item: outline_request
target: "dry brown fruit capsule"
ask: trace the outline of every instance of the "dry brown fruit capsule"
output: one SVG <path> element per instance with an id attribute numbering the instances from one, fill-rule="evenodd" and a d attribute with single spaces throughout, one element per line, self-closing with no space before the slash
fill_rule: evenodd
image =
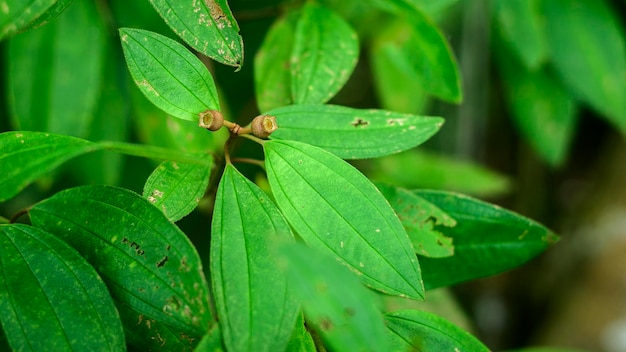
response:
<path id="1" fill-rule="evenodd" d="M 275 116 L 265 115 L 261 115 L 254 118 L 251 124 L 252 134 L 257 137 L 262 138 L 266 138 L 273 132 L 278 129 L 278 127 Z"/>
<path id="2" fill-rule="evenodd" d="M 216 110 L 207 110 L 199 113 L 199 126 L 207 129 L 211 131 L 217 131 L 222 127 L 224 122 L 224 118 L 221 112 Z"/>

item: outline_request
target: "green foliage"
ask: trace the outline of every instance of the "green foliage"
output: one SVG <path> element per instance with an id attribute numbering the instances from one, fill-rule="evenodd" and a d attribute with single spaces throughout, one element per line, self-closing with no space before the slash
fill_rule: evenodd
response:
<path id="1" fill-rule="evenodd" d="M 76 349 L 210 351 L 321 351 L 488 350 L 475 337 L 439 316 L 414 309 L 393 311 L 383 303 L 390 297 L 413 303 L 424 300 L 428 290 L 496 274 L 526 263 L 559 239 L 548 228 L 513 212 L 461 194 L 421 189 L 431 187 L 482 195 L 500 194 L 511 188 L 508 178 L 476 166 L 412 149 L 426 142 L 443 127 L 443 118 L 422 113 L 432 98 L 458 104 L 463 98 L 460 69 L 446 35 L 434 17 L 455 1 L 266 1 L 249 8 L 279 10 L 280 14 L 263 20 L 267 33 L 257 42 L 240 37 L 239 12 L 232 12 L 225 0 L 195 0 L 190 3 L 150 0 L 152 5 L 58 1 L 0 1 L 0 39 L 14 36 L 7 42 L 7 94 L 14 131 L 0 133 L 0 202 L 27 199 L 27 217 L 0 218 L 0 321 L 10 349 Z M 584 3 L 590 12 L 606 19 L 611 36 L 603 39 L 600 31 L 585 34 L 591 49 L 581 57 L 565 59 L 554 54 L 578 45 L 555 27 L 567 24 L 570 31 L 588 31 L 596 18 L 575 9 L 580 0 L 561 0 L 558 5 L 515 2 L 494 4 L 504 54 L 498 56 L 511 107 L 522 131 L 551 164 L 563 163 L 575 128 L 577 101 L 588 103 L 623 128 L 622 102 L 616 96 L 623 82 L 607 76 L 607 72 L 622 72 L 623 47 L 605 3 Z M 339 105 L 361 58 L 361 51 L 369 53 L 374 85 L 383 109 L 358 108 Z M 228 99 L 245 93 L 227 88 L 226 80 L 241 76 L 253 87 L 256 100 L 242 107 Z M 244 39 L 253 61 L 253 73 L 244 65 Z M 608 79 L 601 84 L 579 71 L 590 70 Z M 376 20 L 367 31 L 354 13 Z M 49 183 L 22 192 L 46 175 Z M 101 184 L 74 187 L 73 175 L 85 182 Z M 136 157 L 163 161 L 143 165 Z M 132 118 L 134 133 L 127 133 L 127 118 Z M 200 217 L 200 235 L 190 228 Z M 529 46 L 522 44 L 526 32 L 532 33 Z M 550 15 L 545 29 L 539 13 Z M 164 19 L 158 26 L 153 23 L 156 12 Z M 543 65 L 553 63 L 557 77 Z M 138 16 L 123 15 L 132 6 Z M 36 199 L 19 197 L 31 190 Z M 362 159 L 354 166 L 343 159 Z M 143 195 L 131 191 L 143 185 Z M 31 225 L 11 223 L 18 218 Z"/>

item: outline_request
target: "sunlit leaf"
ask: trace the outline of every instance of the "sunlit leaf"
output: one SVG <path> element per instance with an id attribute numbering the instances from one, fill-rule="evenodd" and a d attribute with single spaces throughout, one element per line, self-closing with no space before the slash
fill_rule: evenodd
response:
<path id="1" fill-rule="evenodd" d="M 441 191 L 415 191 L 417 195 L 436 205 L 456 220 L 458 225 L 450 228 L 442 227 L 437 228 L 445 235 L 453 238 L 455 251 L 453 256 L 445 258 L 420 258 L 426 289 L 447 286 L 469 280 L 484 277 L 512 269 L 530 260 L 558 241 L 558 237 L 548 229 L 534 221 L 508 210 L 467 196 Z"/>
<path id="2" fill-rule="evenodd" d="M 422 116 L 404 114 L 381 110 L 363 110 L 334 105 L 293 105 L 268 111 L 267 114 L 277 118 L 278 129 L 270 135 L 272 139 L 289 140 L 296 140 L 320 147 L 344 159 L 372 158 L 397 153 L 421 144 L 435 134 L 443 124 L 443 118 Z"/>
<path id="3" fill-rule="evenodd" d="M 50 8 L 54 6 L 57 0 L 30 0 L 26 1 L 22 0 L 2 0 L 0 3 L 0 40 L 7 36 L 14 34 L 42 15 Z"/>
<path id="4" fill-rule="evenodd" d="M 320 334 L 328 346 L 334 351 L 387 351 L 387 339 L 381 313 L 378 308 L 376 296 L 361 285 L 356 275 L 341 265 L 333 259 L 301 244 L 284 246 L 282 254 L 286 260 L 286 270 L 295 292 L 302 301 L 307 323 L 311 324 Z"/>
<path id="5" fill-rule="evenodd" d="M 273 194 L 280 209 L 299 235 L 311 246 L 339 258 L 354 271 L 360 274 L 364 283 L 377 290 L 393 295 L 400 295 L 422 300 L 423 292 L 419 266 L 405 230 L 389 204 L 369 180 L 349 164 L 326 151 L 304 143 L 292 141 L 266 141 L 264 145 L 267 175 Z"/>
<path id="6" fill-rule="evenodd" d="M 181 219 L 195 209 L 206 190 L 208 186 L 210 173 L 212 168 L 211 164 L 204 165 L 180 163 L 169 161 L 164 161 L 154 171 L 147 180 L 144 186 L 143 197 L 163 211 L 170 221 L 175 222 Z"/>
<path id="7" fill-rule="evenodd" d="M 279 351 L 284 350 L 291 336 L 299 309 L 299 305 L 292 293 L 285 276 L 279 273 L 276 263 L 276 246 L 294 239 L 290 227 L 267 195 L 229 164 L 225 169 L 217 192 L 211 232 L 211 268 L 212 286 L 225 345 L 229 351 Z"/>
<path id="8" fill-rule="evenodd" d="M 68 136 L 54 135 L 41 132 L 5 132 L 0 135 L 0 170 L 4 170 L 0 174 L 0 202 L 13 197 L 33 181 L 49 172 L 64 162 L 79 155 L 93 151 L 100 148 L 97 144 L 84 140 Z"/>
<path id="9" fill-rule="evenodd" d="M 122 325 L 118 314 L 106 287 L 94 269 L 74 250 L 54 236 L 42 230 L 21 224 L 0 225 L 0 320 L 12 350 L 91 350 L 96 346 L 103 351 L 124 351 L 126 347 Z"/>
<path id="10" fill-rule="evenodd" d="M 226 0 L 194 0 L 190 2 L 159 0 L 149 0 L 172 30 L 194 49 L 224 64 L 240 68 L 243 63 L 243 42 L 239 33 L 239 27 L 229 8 Z"/>
<path id="11" fill-rule="evenodd" d="M 198 121 L 198 114 L 206 110 L 220 110 L 219 102 L 214 81 L 211 75 L 202 62 L 182 45 L 171 39 L 156 33 L 139 29 L 121 28 L 120 33 L 122 45 L 129 70 L 136 84 L 150 101 L 164 111 L 173 116 L 184 120 Z"/>
<path id="12" fill-rule="evenodd" d="M 456 221 L 447 214 L 433 204 L 418 196 L 413 192 L 402 188 L 390 186 L 385 184 L 378 184 L 376 185 L 390 203 L 406 230 L 410 238 L 416 253 L 423 256 L 435 258 L 452 256 L 454 252 L 454 247 L 451 238 L 447 237 L 433 227 L 438 225 L 452 227 L 456 225 Z"/>
<path id="13" fill-rule="evenodd" d="M 290 68 L 291 53 L 293 49 L 294 35 L 298 17 L 298 13 L 291 12 L 276 21 L 268 31 L 260 47 L 255 56 L 254 63 L 254 74 L 257 103 L 260 111 L 264 112 L 275 108 L 288 105 L 292 103 Z"/>
<path id="14" fill-rule="evenodd" d="M 84 137 L 88 135 L 89 127 L 94 116 L 101 88 L 105 42 L 105 27 L 93 1 L 78 1 L 50 24 L 34 30 L 21 33 L 10 40 L 8 48 L 8 87 L 7 92 L 12 121 L 15 129 L 34 131 L 42 131 Z"/>
<path id="15" fill-rule="evenodd" d="M 347 81 L 355 67 L 359 56 L 359 44 L 357 36 L 353 29 L 339 16 L 332 11 L 320 5 L 308 1 L 303 7 L 296 28 L 294 45 L 290 63 L 291 75 L 291 88 L 293 99 L 297 104 L 321 104 L 326 102 L 334 96 L 343 86 Z"/>
<path id="16" fill-rule="evenodd" d="M 395 351 L 454 351 L 489 352 L 490 350 L 477 339 L 477 338 L 448 321 L 436 315 L 418 310 L 404 310 L 385 314 L 386 324 L 392 338 L 392 345 Z"/>
<path id="17" fill-rule="evenodd" d="M 626 100 L 623 95 L 626 90 L 626 56 L 625 39 L 619 22 L 615 17 L 614 12 L 604 0 L 552 0 L 542 2 L 545 15 L 551 56 L 556 71 L 564 83 L 578 98 L 587 103 L 623 131 L 626 131 Z"/>
<path id="18" fill-rule="evenodd" d="M 188 350 L 194 342 L 201 338 L 214 322 L 209 305 L 208 289 L 198 254 L 186 235 L 167 219 L 163 213 L 139 195 L 124 189 L 106 186 L 84 186 L 63 191 L 36 205 L 29 212 L 33 224 L 54 234 L 65 241 L 81 253 L 96 269 L 107 285 L 120 312 L 129 344 L 143 348 Z"/>

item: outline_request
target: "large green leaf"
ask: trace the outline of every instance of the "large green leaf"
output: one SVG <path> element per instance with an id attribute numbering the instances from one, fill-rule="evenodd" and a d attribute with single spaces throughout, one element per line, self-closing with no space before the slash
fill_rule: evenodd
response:
<path id="1" fill-rule="evenodd" d="M 422 116 L 404 114 L 381 110 L 363 110 L 334 105 L 293 105 L 269 111 L 267 115 L 275 116 L 279 128 L 270 135 L 272 139 L 301 141 L 324 149 L 344 159 L 354 159 L 378 157 L 400 152 L 414 147 L 424 142 L 437 132 L 443 123 L 443 118 Z"/>
<path id="2" fill-rule="evenodd" d="M 302 8 L 300 17 L 297 23 L 290 66 L 291 72 L 291 88 L 293 99 L 297 104 L 321 104 L 326 102 L 334 96 L 343 86 L 347 81 L 355 67 L 359 56 L 359 44 L 357 36 L 353 29 L 338 15 L 331 10 L 312 2 L 307 2 Z"/>
<path id="3" fill-rule="evenodd" d="M 42 15 L 58 1 L 56 0 L 30 0 L 26 1 L 22 0 L 0 0 L 0 40 L 7 36 L 15 33 Z"/>
<path id="4" fill-rule="evenodd" d="M 373 288 L 388 294 L 405 296 L 416 299 L 423 299 L 423 290 L 418 263 L 405 230 L 389 204 L 369 180 L 349 164 L 326 151 L 304 143 L 292 141 L 266 141 L 264 146 L 268 179 L 278 205 L 287 219 L 301 237 L 310 245 L 339 258 L 354 271 L 360 274 L 364 283 Z"/>
<path id="5" fill-rule="evenodd" d="M 0 225 L 0 320 L 12 349 L 16 351 L 67 350 L 91 350 L 96 346 L 103 351 L 122 351 L 126 349 L 122 325 L 112 299 L 106 287 L 94 269 L 74 250 L 52 235 L 42 230 L 21 224 Z"/>
<path id="6" fill-rule="evenodd" d="M 298 12 L 290 12 L 285 16 L 279 18 L 271 27 L 264 38 L 261 46 L 257 52 L 254 59 L 254 73 L 256 97 L 259 110 L 264 112 L 279 107 L 288 105 L 293 102 L 291 90 L 290 62 L 298 16 Z"/>
<path id="7" fill-rule="evenodd" d="M 289 226 L 276 207 L 264 192 L 238 172 L 232 165 L 228 164 L 225 169 L 217 192 L 211 231 L 211 270 L 212 286 L 225 345 L 229 351 L 279 351 L 284 350 L 292 334 L 299 309 L 299 304 L 292 294 L 285 275 L 279 272 L 276 261 L 276 246 L 294 239 Z"/>
<path id="8" fill-rule="evenodd" d="M 552 0 L 542 2 L 546 18 L 549 46 L 554 67 L 567 87 L 582 100 L 604 115 L 611 122 L 622 131 L 626 131 L 626 100 L 623 95 L 626 90 L 626 52 L 624 35 L 614 12 L 604 0 Z"/>
<path id="9" fill-rule="evenodd" d="M 395 351 L 454 351 L 489 352 L 490 350 L 475 337 L 448 321 L 433 314 L 417 310 L 404 310 L 385 314 L 386 324 L 392 338 L 392 345 Z"/>
<path id="10" fill-rule="evenodd" d="M 93 1 L 78 1 L 53 22 L 40 28 L 17 35 L 9 42 L 8 53 L 8 104 L 15 129 L 34 131 L 41 131 L 85 137 L 89 131 L 89 127 L 94 115 L 101 87 L 105 41 L 105 28 Z"/>
<path id="11" fill-rule="evenodd" d="M 181 37 L 185 42 L 198 51 L 224 64 L 240 68 L 243 63 L 243 42 L 239 33 L 239 27 L 229 8 L 226 0 L 194 0 L 190 2 L 159 0 L 150 0 L 153 6 L 175 33 Z"/>
<path id="12" fill-rule="evenodd" d="M 29 184 L 52 170 L 64 162 L 79 155 L 96 150 L 100 148 L 97 144 L 84 140 L 68 136 L 55 135 L 41 132 L 5 132 L 0 135 L 0 171 L 0 202 L 13 197 Z"/>
<path id="13" fill-rule="evenodd" d="M 175 222 L 181 219 L 195 209 L 207 188 L 212 165 L 208 164 L 203 165 L 180 163 L 169 161 L 165 161 L 158 166 L 146 181 L 143 192 L 143 197 L 163 211 L 170 221 Z"/>
<path id="14" fill-rule="evenodd" d="M 469 280 L 484 277 L 512 269 L 530 260 L 558 241 L 558 237 L 547 228 L 523 216 L 499 207 L 467 196 L 441 191 L 415 191 L 417 195 L 436 205 L 456 220 L 457 226 L 450 228 L 438 228 L 445 235 L 453 238 L 455 251 L 453 256 L 445 258 L 420 258 L 426 289 L 447 286 Z"/>
<path id="15" fill-rule="evenodd" d="M 284 246 L 281 253 L 285 260 L 286 271 L 295 292 L 302 301 L 307 323 L 313 326 L 320 334 L 332 351 L 387 351 L 387 339 L 381 313 L 377 306 L 377 297 L 360 284 L 357 276 L 331 258 L 301 244 L 295 244 L 288 246 Z"/>
<path id="16" fill-rule="evenodd" d="M 97 270 L 107 285 L 120 311 L 129 343 L 143 349 L 190 349 L 194 339 L 200 339 L 214 322 L 209 306 L 207 285 L 198 254 L 188 238 L 155 207 L 140 196 L 127 190 L 106 186 L 84 186 L 63 191 L 33 207 L 30 211 L 32 223 L 58 236 L 80 252 Z"/>
<path id="17" fill-rule="evenodd" d="M 162 35 L 149 31 L 127 28 L 123 28 L 119 30 L 124 53 L 129 70 L 136 84 L 149 100 L 158 107 L 172 116 L 185 120 L 198 121 L 198 114 L 206 110 L 220 110 L 219 102 L 215 85 L 212 77 L 202 62 L 182 45 L 175 41 Z"/>

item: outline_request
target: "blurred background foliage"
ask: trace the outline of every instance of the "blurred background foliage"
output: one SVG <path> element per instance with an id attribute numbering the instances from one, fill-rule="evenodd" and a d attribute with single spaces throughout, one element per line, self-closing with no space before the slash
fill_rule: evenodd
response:
<path id="1" fill-rule="evenodd" d="M 458 191 L 487 199 L 541 222 L 563 236 L 560 244 L 528 265 L 509 273 L 453 287 L 452 291 L 430 291 L 431 309 L 467 327 L 495 351 L 533 345 L 550 345 L 591 350 L 626 351 L 626 218 L 626 152 L 623 135 L 626 130 L 626 57 L 624 33 L 626 2 L 618 0 L 403 0 L 421 8 L 422 22 L 384 12 L 385 0 L 319 0 L 345 17 L 359 33 L 362 54 L 353 76 L 331 103 L 361 108 L 383 108 L 403 112 L 445 117 L 446 123 L 441 132 L 419 149 L 384 158 L 354 163 L 371 178 L 410 188 L 431 188 Z M 189 151 L 220 151 L 225 140 L 225 133 L 212 135 L 190 122 L 168 117 L 145 99 L 132 82 L 124 62 L 116 29 L 120 27 L 144 28 L 177 39 L 147 1 L 98 0 L 73 2 L 61 15 L 40 28 L 21 33 L 0 42 L 0 130 L 40 130 L 98 140 L 132 141 Z M 229 4 L 241 28 L 245 46 L 245 64 L 240 72 L 201 57 L 215 76 L 226 117 L 243 125 L 259 113 L 255 98 L 254 57 L 273 22 L 288 10 L 299 7 L 302 0 L 229 0 Z M 115 184 L 138 192 L 157 163 L 102 151 L 78 158 L 25 190 L 18 197 L 0 205 L 0 215 L 6 218 L 61 189 L 78 184 Z M 196 211 L 178 223 L 200 248 L 206 246 L 212 205 L 210 190 Z M 264 184 L 258 168 L 242 169 L 255 181 Z M 441 37 L 454 54 L 451 62 L 443 46 L 432 43 Z M 243 142 L 236 153 L 256 153 Z M 428 61 L 440 64 L 432 72 L 425 68 Z M 449 74 L 458 68 L 459 76 Z"/>

